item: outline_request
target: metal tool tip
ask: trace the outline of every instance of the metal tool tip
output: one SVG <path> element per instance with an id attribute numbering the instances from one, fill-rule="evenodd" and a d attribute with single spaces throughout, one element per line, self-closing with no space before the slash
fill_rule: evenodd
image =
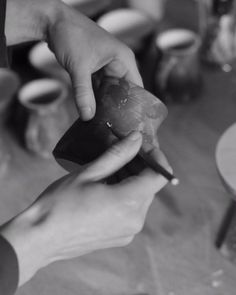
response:
<path id="1" fill-rule="evenodd" d="M 179 179 L 178 178 L 174 178 L 171 180 L 171 184 L 175 186 L 177 186 L 179 183 Z"/>

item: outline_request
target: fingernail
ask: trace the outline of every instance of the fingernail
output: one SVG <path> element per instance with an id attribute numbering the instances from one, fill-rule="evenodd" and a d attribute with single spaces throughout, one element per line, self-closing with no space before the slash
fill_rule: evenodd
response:
<path id="1" fill-rule="evenodd" d="M 141 133 L 136 131 L 132 132 L 129 136 L 129 139 L 133 141 L 138 141 L 141 137 Z"/>
<path id="2" fill-rule="evenodd" d="M 87 120 L 91 119 L 93 114 L 92 111 L 91 107 L 81 107 L 80 110 L 80 116 L 82 120 Z"/>

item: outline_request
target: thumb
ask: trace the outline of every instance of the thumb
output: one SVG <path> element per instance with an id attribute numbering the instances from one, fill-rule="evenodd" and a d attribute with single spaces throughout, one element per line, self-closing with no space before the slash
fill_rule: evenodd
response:
<path id="1" fill-rule="evenodd" d="M 85 121 L 92 119 L 95 113 L 96 107 L 95 99 L 93 91 L 92 83 L 91 78 L 91 74 L 87 72 L 82 70 L 80 67 L 79 72 L 77 68 L 77 70 L 73 70 L 71 74 L 72 80 L 72 85 L 74 90 L 75 96 L 75 102 L 78 109 L 80 118 Z"/>
<path id="2" fill-rule="evenodd" d="M 115 144 L 109 149 L 100 157 L 87 166 L 85 170 L 79 175 L 78 179 L 81 181 L 98 181 L 108 177 L 117 171 L 125 165 L 134 158 L 140 149 L 142 141 L 142 137 L 140 133 L 135 131 L 133 132 L 124 139 Z"/>

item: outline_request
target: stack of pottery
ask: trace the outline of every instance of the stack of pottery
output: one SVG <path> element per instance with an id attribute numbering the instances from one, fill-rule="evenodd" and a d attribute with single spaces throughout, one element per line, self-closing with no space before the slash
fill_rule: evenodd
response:
<path id="1" fill-rule="evenodd" d="M 11 156 L 9 149 L 8 139 L 5 128 L 4 127 L 6 117 L 8 112 L 8 108 L 13 97 L 19 86 L 19 81 L 18 76 L 12 71 L 1 67 L 0 72 L 0 176 L 1 176 L 6 172 Z"/>

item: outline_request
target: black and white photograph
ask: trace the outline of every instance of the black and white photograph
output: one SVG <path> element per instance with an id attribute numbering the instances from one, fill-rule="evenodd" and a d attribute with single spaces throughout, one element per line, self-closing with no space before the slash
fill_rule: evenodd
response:
<path id="1" fill-rule="evenodd" d="M 236 295 L 236 0 L 0 0 L 0 295 Z"/>

